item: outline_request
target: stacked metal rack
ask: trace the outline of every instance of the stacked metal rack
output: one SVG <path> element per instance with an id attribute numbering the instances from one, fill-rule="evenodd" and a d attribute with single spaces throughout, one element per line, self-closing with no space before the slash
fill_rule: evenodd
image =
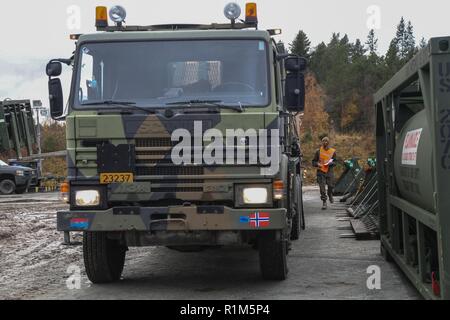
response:
<path id="1" fill-rule="evenodd" d="M 346 191 L 341 200 L 348 206 L 346 210 L 346 221 L 349 220 L 355 239 L 360 240 L 379 239 L 379 217 L 378 182 L 376 166 L 376 159 L 369 159 L 367 162 L 367 170 L 360 169 L 357 174 L 354 175 L 352 180 L 347 180 L 346 187 Z M 349 173 L 344 171 L 343 175 L 349 175 Z M 343 181 L 341 177 L 338 181 Z"/>
<path id="2" fill-rule="evenodd" d="M 344 161 L 344 171 L 337 181 L 334 190 L 334 196 L 342 196 L 350 193 L 354 193 L 357 189 L 358 185 L 357 186 L 358 176 L 361 176 L 362 171 L 357 158 L 355 158 L 348 160 Z"/>
<path id="3" fill-rule="evenodd" d="M 22 158 L 22 149 L 25 148 L 29 156 L 33 154 L 33 146 L 37 141 L 35 126 L 33 118 L 33 112 L 30 100 L 22 100 L 18 101 L 8 100 L 4 101 L 0 101 L 0 152 L 9 152 L 10 150 L 14 150 L 18 158 Z"/>

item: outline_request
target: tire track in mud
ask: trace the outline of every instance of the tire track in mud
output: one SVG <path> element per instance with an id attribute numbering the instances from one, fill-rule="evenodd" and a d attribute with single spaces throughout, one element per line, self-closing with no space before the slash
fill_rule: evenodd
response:
<path id="1" fill-rule="evenodd" d="M 0 203 L 0 299 L 24 299 L 34 297 L 52 288 L 64 285 L 68 275 L 66 271 L 70 264 L 82 265 L 82 256 L 81 247 L 69 247 L 62 244 L 63 237 L 56 229 L 56 211 L 68 208 L 64 203 L 54 201 L 36 202 L 28 202 Z M 75 235 L 74 241 L 80 241 L 81 235 Z"/>

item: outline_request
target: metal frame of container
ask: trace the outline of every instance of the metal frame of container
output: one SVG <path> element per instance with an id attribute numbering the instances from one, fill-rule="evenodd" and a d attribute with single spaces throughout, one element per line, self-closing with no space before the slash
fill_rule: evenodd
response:
<path id="1" fill-rule="evenodd" d="M 377 139 L 377 168 L 379 176 L 380 224 L 382 251 L 386 258 L 392 258 L 400 267 L 424 297 L 428 299 L 450 299 L 450 197 L 449 193 L 450 183 L 450 159 L 450 37 L 431 38 L 427 47 L 423 49 L 392 78 L 374 97 L 377 119 L 376 135 Z M 394 173 L 394 153 L 396 146 L 396 131 L 395 122 L 400 104 L 406 99 L 422 99 L 431 134 L 433 170 L 434 188 L 434 212 L 427 211 L 402 198 L 398 191 Z M 430 260 L 434 253 L 436 257 L 440 292 L 437 296 L 430 281 Z M 408 94 L 408 89 L 412 86 L 418 86 L 420 95 Z"/>

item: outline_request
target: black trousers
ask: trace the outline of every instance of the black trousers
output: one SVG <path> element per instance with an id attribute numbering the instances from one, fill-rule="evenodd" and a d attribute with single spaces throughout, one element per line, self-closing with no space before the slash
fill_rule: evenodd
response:
<path id="1" fill-rule="evenodd" d="M 335 186 L 334 183 L 334 176 L 332 172 L 325 173 L 321 172 L 318 172 L 317 177 L 317 181 L 319 185 L 320 188 L 321 200 L 325 202 L 329 199 L 333 199 L 333 190 Z"/>

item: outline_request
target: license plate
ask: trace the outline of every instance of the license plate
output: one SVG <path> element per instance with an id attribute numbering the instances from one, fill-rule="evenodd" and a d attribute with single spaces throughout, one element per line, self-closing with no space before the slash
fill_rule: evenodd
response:
<path id="1" fill-rule="evenodd" d="M 100 183 L 102 184 L 123 183 L 133 183 L 134 181 L 134 177 L 133 173 L 102 173 L 100 176 Z"/>

